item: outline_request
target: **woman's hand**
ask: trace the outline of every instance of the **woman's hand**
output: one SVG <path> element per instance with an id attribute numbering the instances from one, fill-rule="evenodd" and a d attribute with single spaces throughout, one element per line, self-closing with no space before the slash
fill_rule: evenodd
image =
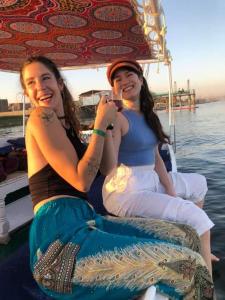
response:
<path id="1" fill-rule="evenodd" d="M 116 123 L 115 122 L 116 118 L 117 108 L 115 104 L 111 101 L 107 101 L 107 96 L 102 96 L 97 108 L 95 123 L 94 127 L 99 129 L 106 130 L 107 126 L 110 124 Z"/>

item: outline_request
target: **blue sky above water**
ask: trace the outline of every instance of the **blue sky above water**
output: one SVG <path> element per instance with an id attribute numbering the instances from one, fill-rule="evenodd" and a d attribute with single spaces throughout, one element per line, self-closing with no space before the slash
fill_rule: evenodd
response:
<path id="1" fill-rule="evenodd" d="M 197 97 L 225 97 L 225 0 L 162 0 L 167 26 L 167 46 L 171 53 L 173 60 L 172 64 L 173 78 L 177 83 L 177 88 L 186 88 L 188 78 L 190 81 L 190 87 L 196 90 Z M 105 75 L 105 69 L 87 70 L 67 71 L 63 72 L 65 79 L 75 98 L 81 93 L 93 89 L 106 89 L 110 88 Z M 21 92 L 18 75 L 12 73 L 0 72 L 0 79 L 1 85 L 0 94 L 0 98 L 7 98 L 10 102 L 14 102 L 20 99 L 19 92 Z M 155 64 L 150 66 L 150 70 L 148 80 L 151 90 L 155 92 L 168 91 L 168 75 L 167 68 L 162 64 Z"/>

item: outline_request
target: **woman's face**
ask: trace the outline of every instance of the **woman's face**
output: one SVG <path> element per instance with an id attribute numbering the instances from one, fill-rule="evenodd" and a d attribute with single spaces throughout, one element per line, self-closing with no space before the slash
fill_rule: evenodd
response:
<path id="1" fill-rule="evenodd" d="M 120 90 L 122 92 L 122 96 L 124 100 L 126 100 L 139 101 L 141 88 L 143 82 L 142 77 L 140 77 L 133 71 L 122 68 L 115 72 L 115 73 L 113 82 L 115 94 L 119 94 Z"/>
<path id="2" fill-rule="evenodd" d="M 33 62 L 25 67 L 23 71 L 23 79 L 25 88 L 25 92 L 35 106 L 50 107 L 56 111 L 60 111 L 62 106 L 62 99 L 61 92 L 63 88 L 63 83 L 57 81 L 54 74 L 43 64 L 39 62 Z"/>

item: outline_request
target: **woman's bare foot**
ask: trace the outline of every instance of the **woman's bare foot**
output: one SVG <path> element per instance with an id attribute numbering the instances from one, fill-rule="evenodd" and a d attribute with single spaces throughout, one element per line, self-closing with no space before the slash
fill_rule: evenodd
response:
<path id="1" fill-rule="evenodd" d="M 218 257 L 211 253 L 211 261 L 214 262 L 218 262 L 220 259 Z"/>

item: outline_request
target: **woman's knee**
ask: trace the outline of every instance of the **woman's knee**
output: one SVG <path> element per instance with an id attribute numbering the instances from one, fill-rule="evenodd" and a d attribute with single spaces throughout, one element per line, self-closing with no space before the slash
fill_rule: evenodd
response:
<path id="1" fill-rule="evenodd" d="M 193 198 L 194 198 L 198 201 L 203 201 L 206 194 L 208 190 L 207 182 L 206 177 L 200 174 L 195 174 L 194 182 L 193 187 L 192 194 L 193 192 Z"/>
<path id="2" fill-rule="evenodd" d="M 201 247 L 200 238 L 197 232 L 192 226 L 184 224 L 177 224 L 177 225 L 184 233 L 184 237 L 183 246 L 184 246 L 196 252 L 200 253 Z"/>
<path id="3" fill-rule="evenodd" d="M 206 192 L 208 189 L 206 177 L 200 174 L 198 174 L 199 176 L 199 183 L 198 183 L 201 187 L 202 190 Z"/>
<path id="4" fill-rule="evenodd" d="M 200 208 L 190 201 L 184 200 L 178 211 L 177 220 L 178 222 L 183 223 L 189 225 L 196 230 L 199 236 L 203 233 L 211 228 L 213 224 L 205 212 Z"/>

